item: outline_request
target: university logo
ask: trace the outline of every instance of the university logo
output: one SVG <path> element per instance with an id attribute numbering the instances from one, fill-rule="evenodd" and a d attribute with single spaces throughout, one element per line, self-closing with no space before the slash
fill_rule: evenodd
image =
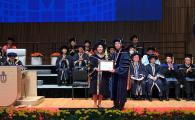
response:
<path id="1" fill-rule="evenodd" d="M 5 72 L 3 70 L 0 75 L 0 83 L 6 83 L 7 79 L 7 76 Z"/>

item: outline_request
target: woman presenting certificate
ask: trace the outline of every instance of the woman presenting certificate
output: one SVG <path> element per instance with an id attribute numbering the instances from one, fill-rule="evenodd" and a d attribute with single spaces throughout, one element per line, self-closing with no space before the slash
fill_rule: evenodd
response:
<path id="1" fill-rule="evenodd" d="M 90 75 L 91 79 L 90 84 L 90 88 L 89 90 L 91 95 L 92 95 L 94 102 L 94 107 L 101 107 L 101 102 L 104 96 L 105 97 L 109 97 L 109 80 L 111 73 L 109 72 L 100 70 L 99 64 L 101 60 L 106 60 L 107 57 L 106 56 L 104 52 L 105 50 L 105 45 L 103 41 L 100 41 L 96 43 L 94 47 L 95 54 L 90 57 Z"/>

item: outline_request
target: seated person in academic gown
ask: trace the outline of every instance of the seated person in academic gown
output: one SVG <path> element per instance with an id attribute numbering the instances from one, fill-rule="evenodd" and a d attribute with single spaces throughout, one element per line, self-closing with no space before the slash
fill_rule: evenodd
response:
<path id="1" fill-rule="evenodd" d="M 142 57 L 142 61 L 141 59 L 142 64 L 146 65 L 145 66 L 149 64 L 148 56 L 149 58 L 149 56 L 154 54 L 155 56 L 156 54 L 157 58 L 155 62 L 155 63 L 160 65 L 161 64 L 158 58 L 159 55 L 157 51 L 156 52 L 156 48 L 152 47 L 149 47 L 147 50 L 146 54 Z"/>
<path id="2" fill-rule="evenodd" d="M 135 50 L 137 49 L 132 45 L 129 45 L 127 49 L 127 50 L 129 53 L 130 57 L 135 53 L 139 53 Z M 139 54 L 140 56 L 141 58 L 141 54 Z M 132 63 L 132 58 L 131 61 Z"/>
<path id="3" fill-rule="evenodd" d="M 187 99 L 186 100 L 188 101 L 192 99 L 193 100 L 195 100 L 195 73 L 194 69 L 195 71 L 195 66 L 191 63 L 193 63 L 192 60 L 192 55 L 190 54 L 189 54 L 185 55 L 185 57 L 184 64 L 179 67 L 179 69 L 181 72 L 183 77 L 182 78 L 184 81 L 184 87 L 187 95 Z"/>
<path id="4" fill-rule="evenodd" d="M 88 57 L 89 56 L 93 55 L 93 51 L 91 47 L 91 41 L 89 40 L 85 40 L 84 45 L 84 50 L 87 55 L 88 53 Z"/>
<path id="5" fill-rule="evenodd" d="M 136 53 L 135 53 L 131 55 L 132 63 L 130 65 L 130 69 L 131 83 L 132 87 L 131 89 L 135 99 L 145 99 L 145 84 L 146 86 L 145 79 L 145 67 L 142 63 L 141 65 L 140 58 L 141 58 L 140 54 Z"/>
<path id="6" fill-rule="evenodd" d="M 163 85 L 162 83 L 162 79 L 164 79 L 164 76 L 162 74 L 161 66 L 155 63 L 157 59 L 157 56 L 155 55 L 150 55 L 148 58 L 150 63 L 146 66 L 146 73 L 147 89 L 149 101 L 152 101 L 152 93 L 154 86 L 156 86 L 158 90 L 159 94 L 159 100 L 162 101 L 162 89 Z"/>
<path id="7" fill-rule="evenodd" d="M 165 77 L 165 83 L 164 81 L 165 85 L 164 87 L 165 89 L 165 98 L 168 102 L 169 98 L 169 90 L 171 85 L 173 85 L 175 90 L 175 99 L 179 101 L 180 99 L 179 100 L 180 92 L 180 81 L 178 68 L 177 64 L 174 63 L 173 58 L 173 54 L 170 53 L 165 55 L 166 57 L 166 62 L 162 64 L 161 63 L 163 73 Z"/>
<path id="8" fill-rule="evenodd" d="M 6 59 L 5 55 L 4 57 L 2 51 L 0 51 L 0 66 L 3 65 L 6 60 Z"/>
<path id="9" fill-rule="evenodd" d="M 130 39 L 131 41 L 131 45 L 135 48 L 137 53 L 139 53 L 142 57 L 144 53 L 144 49 L 143 45 L 139 40 L 138 36 L 137 35 L 133 35 Z"/>
<path id="10" fill-rule="evenodd" d="M 56 62 L 56 70 L 58 74 L 58 76 L 57 81 L 58 85 L 64 85 L 71 84 L 72 75 L 73 61 L 71 56 L 69 55 L 68 54 L 68 48 L 65 46 L 64 46 L 60 48 L 61 54 L 61 56 L 59 56 Z"/>
<path id="11" fill-rule="evenodd" d="M 74 53 L 76 54 L 73 56 L 74 63 L 74 67 L 77 68 L 86 68 L 88 63 L 89 58 L 88 54 L 85 53 L 84 48 L 83 46 L 78 46 L 78 53 Z"/>
<path id="12" fill-rule="evenodd" d="M 22 62 L 17 58 L 17 54 L 13 52 L 9 53 L 8 52 L 7 57 L 8 57 L 6 61 L 3 63 L 3 66 L 23 66 Z"/>

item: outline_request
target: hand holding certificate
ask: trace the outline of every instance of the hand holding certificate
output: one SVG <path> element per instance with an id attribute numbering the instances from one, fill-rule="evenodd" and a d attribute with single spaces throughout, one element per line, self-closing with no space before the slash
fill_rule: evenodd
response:
<path id="1" fill-rule="evenodd" d="M 114 67 L 114 62 L 113 61 L 101 60 L 99 63 L 99 69 L 102 71 L 113 71 Z"/>

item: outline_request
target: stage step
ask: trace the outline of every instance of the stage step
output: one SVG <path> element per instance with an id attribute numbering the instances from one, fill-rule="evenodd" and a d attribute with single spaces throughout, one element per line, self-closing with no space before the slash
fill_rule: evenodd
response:
<path id="1" fill-rule="evenodd" d="M 40 89 L 53 89 L 51 88 L 56 89 L 72 89 L 72 85 L 68 86 L 64 86 L 52 85 L 38 85 L 37 88 Z M 86 87 L 80 86 L 78 86 L 76 87 L 73 88 L 86 88 Z M 90 87 L 87 87 L 87 89 L 88 88 Z"/>
<path id="2" fill-rule="evenodd" d="M 45 97 L 43 96 L 32 96 L 34 97 L 29 97 L 23 98 L 19 100 L 16 101 L 17 106 L 18 105 L 25 106 L 34 106 L 38 105 L 42 102 L 44 101 Z"/>
<path id="3" fill-rule="evenodd" d="M 59 75 L 55 74 L 39 74 L 36 76 L 41 77 L 57 77 Z"/>
<path id="4" fill-rule="evenodd" d="M 49 69 L 37 69 L 36 72 L 37 70 L 37 74 L 51 74 L 51 70 Z"/>

